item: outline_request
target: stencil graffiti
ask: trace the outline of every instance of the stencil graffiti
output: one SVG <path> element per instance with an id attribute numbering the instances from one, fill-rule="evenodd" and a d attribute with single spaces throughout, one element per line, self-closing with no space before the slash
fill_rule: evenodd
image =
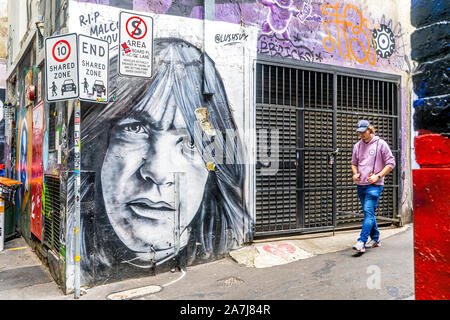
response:
<path id="1" fill-rule="evenodd" d="M 395 47 L 395 38 L 393 33 L 390 28 L 383 24 L 381 24 L 379 28 L 372 31 L 374 48 L 376 48 L 376 52 L 378 56 L 385 59 L 390 57 L 394 53 Z"/>
<path id="2" fill-rule="evenodd" d="M 392 35 L 394 38 L 394 47 L 392 53 L 389 57 L 389 62 L 395 66 L 399 69 L 407 72 L 411 72 L 412 68 L 408 56 L 407 49 L 404 38 L 406 32 L 404 31 L 400 22 L 395 22 L 391 19 L 383 15 L 381 19 L 378 22 L 380 26 L 386 26 L 387 29 L 391 30 Z M 392 38 L 389 40 L 392 41 Z"/>

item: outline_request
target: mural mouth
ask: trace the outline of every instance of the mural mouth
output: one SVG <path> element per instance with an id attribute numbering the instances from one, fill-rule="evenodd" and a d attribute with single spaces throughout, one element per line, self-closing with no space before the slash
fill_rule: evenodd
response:
<path id="1" fill-rule="evenodd" d="M 165 212 L 171 212 L 175 211 L 175 208 L 166 202 L 162 201 L 155 202 L 150 200 L 146 198 L 140 198 L 134 200 L 127 203 L 127 205 L 133 212 L 139 216 L 157 220 L 160 219 L 166 218 Z"/>

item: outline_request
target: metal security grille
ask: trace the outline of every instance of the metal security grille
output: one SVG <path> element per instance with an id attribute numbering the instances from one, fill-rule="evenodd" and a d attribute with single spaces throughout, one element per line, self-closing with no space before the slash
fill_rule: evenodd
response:
<path id="1" fill-rule="evenodd" d="M 44 236 L 43 241 L 45 245 L 52 249 L 56 252 L 59 252 L 61 245 L 60 239 L 61 229 L 61 218 L 60 205 L 61 201 L 60 194 L 60 181 L 58 176 L 45 175 L 44 207 Z"/>
<path id="2" fill-rule="evenodd" d="M 398 78 L 378 73 L 363 77 L 353 70 L 301 62 L 295 64 L 261 56 L 256 67 L 256 118 L 257 140 L 256 191 L 256 235 L 278 233 L 335 229 L 362 223 L 362 214 L 355 187 L 351 179 L 350 163 L 353 146 L 359 139 L 354 129 L 358 119 L 367 118 L 377 129 L 377 134 L 389 144 L 397 161 L 397 168 L 385 179 L 385 187 L 376 213 L 380 221 L 397 221 L 398 179 L 399 165 L 398 104 Z"/>
<path id="3" fill-rule="evenodd" d="M 376 212 L 379 221 L 396 221 L 398 208 L 397 204 L 399 181 L 398 177 L 400 153 L 397 133 L 399 129 L 398 98 L 398 88 L 396 83 L 372 79 L 342 75 L 337 74 L 337 127 L 337 145 L 339 149 L 337 165 L 337 219 L 338 225 L 362 222 L 362 214 L 361 206 L 352 181 L 348 177 L 348 165 L 351 160 L 353 146 L 359 139 L 354 130 L 355 123 L 363 117 L 376 127 L 376 134 L 386 141 L 389 145 L 397 162 L 394 171 L 385 178 L 384 190 Z"/>

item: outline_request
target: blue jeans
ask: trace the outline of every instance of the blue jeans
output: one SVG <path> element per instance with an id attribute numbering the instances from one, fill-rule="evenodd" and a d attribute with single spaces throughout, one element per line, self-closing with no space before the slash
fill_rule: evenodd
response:
<path id="1" fill-rule="evenodd" d="M 379 199 L 383 189 L 383 185 L 365 185 L 361 186 L 357 186 L 358 196 L 362 205 L 364 216 L 363 224 L 361 232 L 360 237 L 357 241 L 367 242 L 369 235 L 373 241 L 379 241 L 379 236 L 380 234 L 377 225 L 375 215 L 375 211 L 379 201 Z"/>

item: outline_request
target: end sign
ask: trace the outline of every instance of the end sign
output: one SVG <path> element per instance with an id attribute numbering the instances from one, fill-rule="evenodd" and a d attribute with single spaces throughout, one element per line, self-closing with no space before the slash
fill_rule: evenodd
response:
<path id="1" fill-rule="evenodd" d="M 79 94 L 78 89 L 78 68 L 77 45 L 77 36 L 74 32 L 73 34 L 66 34 L 62 36 L 49 37 L 45 39 L 46 74 L 47 98 L 47 102 L 52 102 L 77 98 Z"/>
<path id="2" fill-rule="evenodd" d="M 79 100 L 94 101 L 101 103 L 108 103 L 108 80 L 109 58 L 109 43 L 106 41 L 82 35 L 79 35 L 79 43 L 78 47 L 79 51 L 79 89 L 80 87 Z"/>
<path id="3" fill-rule="evenodd" d="M 119 74 L 125 76 L 129 76 L 149 78 L 152 77 L 153 69 L 152 65 L 153 57 L 153 17 L 126 12 L 120 12 L 119 41 Z"/>

